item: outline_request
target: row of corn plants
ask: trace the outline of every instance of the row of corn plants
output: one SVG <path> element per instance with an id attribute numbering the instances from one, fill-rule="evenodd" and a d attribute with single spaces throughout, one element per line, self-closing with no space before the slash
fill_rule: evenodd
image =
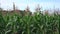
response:
<path id="1" fill-rule="evenodd" d="M 19 15 L 15 13 L 12 15 L 11 16 L 8 12 L 7 14 L 3 16 L 0 10 L 0 34 L 59 34 L 59 27 L 60 19 L 60 15 L 56 14 L 58 15 L 55 14 L 50 16 L 47 14 L 44 15 L 39 12 L 34 14 L 32 17 L 32 15 L 28 15 L 28 14 L 24 16 Z"/>

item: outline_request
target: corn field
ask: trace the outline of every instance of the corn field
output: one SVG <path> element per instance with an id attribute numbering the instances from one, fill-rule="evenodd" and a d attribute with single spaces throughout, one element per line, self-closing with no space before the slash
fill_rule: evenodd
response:
<path id="1" fill-rule="evenodd" d="M 60 15 L 57 14 L 51 15 L 50 16 L 47 14 L 44 15 L 39 12 L 40 13 L 35 13 L 33 16 L 28 14 L 24 16 L 19 15 L 15 13 L 12 15 L 11 16 L 8 12 L 7 14 L 3 16 L 0 10 L 0 34 L 59 34 L 59 27 L 60 19 Z"/>

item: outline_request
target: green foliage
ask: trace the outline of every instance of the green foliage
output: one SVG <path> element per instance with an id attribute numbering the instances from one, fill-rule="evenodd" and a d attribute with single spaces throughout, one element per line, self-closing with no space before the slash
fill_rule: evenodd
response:
<path id="1" fill-rule="evenodd" d="M 51 16 L 53 15 L 50 16 L 46 14 L 47 15 L 44 15 L 38 12 L 39 13 L 34 14 L 33 16 L 29 15 L 28 14 L 22 17 L 19 15 L 15 13 L 13 14 L 15 15 L 11 15 L 7 13 L 4 17 L 0 12 L 0 34 L 59 34 L 59 29 L 60 17 L 59 19 L 60 15 L 53 14 L 55 15 Z"/>

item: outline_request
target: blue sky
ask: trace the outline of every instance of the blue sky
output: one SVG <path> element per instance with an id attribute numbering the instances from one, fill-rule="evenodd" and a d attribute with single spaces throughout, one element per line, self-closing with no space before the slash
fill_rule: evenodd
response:
<path id="1" fill-rule="evenodd" d="M 0 0 L 1 7 L 4 9 L 12 9 L 13 5 L 13 1 L 14 2 L 17 8 L 21 10 L 24 10 L 27 6 L 27 4 L 30 8 L 30 10 L 34 11 L 37 5 L 39 4 L 41 8 L 42 6 L 42 9 L 50 9 L 51 7 L 51 9 L 55 7 L 56 8 L 60 8 L 60 0 Z"/>

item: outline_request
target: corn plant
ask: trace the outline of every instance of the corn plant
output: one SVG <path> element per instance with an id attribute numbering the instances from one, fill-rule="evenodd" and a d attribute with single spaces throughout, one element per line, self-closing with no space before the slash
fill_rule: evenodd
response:
<path id="1" fill-rule="evenodd" d="M 30 15 L 29 14 L 29 13 L 23 16 L 19 15 L 14 12 L 13 16 L 12 14 L 11 16 L 8 12 L 4 17 L 1 12 L 0 10 L 0 34 L 59 34 L 59 29 L 60 17 L 59 19 L 60 15 L 56 14 L 58 15 L 54 14 L 55 15 L 49 15 L 47 14 L 43 15 L 42 13 L 38 12 L 33 15 L 34 16 Z"/>

